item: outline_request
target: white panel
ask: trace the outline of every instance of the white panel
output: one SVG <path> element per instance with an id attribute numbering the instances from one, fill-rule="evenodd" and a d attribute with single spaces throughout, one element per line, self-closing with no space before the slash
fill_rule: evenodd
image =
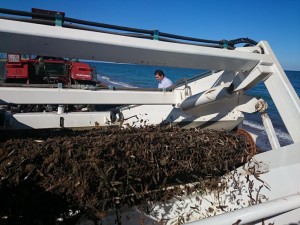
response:
<path id="1" fill-rule="evenodd" d="M 110 112 L 79 112 L 58 114 L 54 112 L 49 113 L 24 113 L 14 114 L 7 123 L 8 123 L 6 129 L 26 129 L 31 128 L 35 129 L 56 128 L 64 128 L 62 127 L 68 128 L 89 127 L 108 126 L 110 118 Z M 63 120 L 63 124 L 61 124 L 61 120 Z"/>

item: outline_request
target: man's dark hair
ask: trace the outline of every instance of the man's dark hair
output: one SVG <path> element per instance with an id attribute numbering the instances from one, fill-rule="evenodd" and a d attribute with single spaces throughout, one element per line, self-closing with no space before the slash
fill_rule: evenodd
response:
<path id="1" fill-rule="evenodd" d="M 154 75 L 159 74 L 159 75 L 164 77 L 165 75 L 163 71 L 161 70 L 156 70 L 154 73 Z"/>

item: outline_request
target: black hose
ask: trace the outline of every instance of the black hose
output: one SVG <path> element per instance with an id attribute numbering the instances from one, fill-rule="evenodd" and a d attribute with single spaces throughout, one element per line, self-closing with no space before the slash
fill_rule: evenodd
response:
<path id="1" fill-rule="evenodd" d="M 131 32 L 135 32 L 147 34 L 152 34 L 153 32 L 152 30 L 148 30 L 133 28 L 121 26 L 107 24 L 95 22 L 92 22 L 83 20 L 75 19 L 67 17 L 65 17 L 64 20 L 65 21 L 73 23 L 83 24 L 84 25 L 100 27 L 105 28 L 117 30 L 127 31 Z"/>
<path id="2" fill-rule="evenodd" d="M 235 45 L 238 44 L 244 43 L 252 46 L 257 44 L 257 42 L 251 39 L 247 38 L 240 38 L 232 40 L 212 40 L 189 37 L 160 32 L 156 30 L 150 30 L 133 28 L 102 23 L 88 21 L 82 20 L 66 17 L 62 17 L 62 26 L 75 29 L 79 29 L 99 32 L 103 32 L 113 34 L 148 39 L 157 39 L 161 41 L 201 46 L 208 47 L 220 48 L 235 49 Z M 13 10 L 0 8 L 0 13 L 13 15 L 24 16 L 28 16 L 33 18 L 31 19 L 17 18 L 13 18 L 13 20 L 23 21 L 41 24 L 50 25 L 55 25 L 56 16 L 54 15 L 32 12 L 28 12 L 17 10 Z M 112 32 L 88 27 L 84 27 L 86 26 L 90 26 L 103 28 L 122 31 L 133 32 L 131 33 L 126 33 Z M 76 23 L 84 26 L 80 26 L 72 24 L 68 24 L 64 22 Z M 203 44 L 198 44 L 200 43 L 207 43 L 211 45 Z M 188 42 L 177 41 L 179 40 L 188 41 Z M 43 18 L 47 19 L 49 20 L 43 20 Z M 5 19 L 11 19 L 10 17 Z"/>
<path id="3" fill-rule="evenodd" d="M 136 33 L 124 33 L 114 32 L 106 30 L 94 28 L 92 28 L 84 26 L 73 24 L 64 23 L 63 26 L 63 27 L 75 29 L 91 31 L 105 33 L 119 35 L 134 37 L 141 38 L 149 39 L 153 39 L 151 35 L 148 35 Z"/>
<path id="4" fill-rule="evenodd" d="M 172 38 L 191 41 L 197 42 L 210 43 L 217 44 L 221 44 L 221 41 L 217 41 L 213 40 L 202 39 L 190 37 L 188 37 L 177 35 L 167 33 L 159 32 L 159 36 L 167 37 Z"/>
<path id="5" fill-rule="evenodd" d="M 230 40 L 229 43 L 230 46 L 235 46 L 237 44 L 244 43 L 249 44 L 254 46 L 257 45 L 257 42 L 251 39 L 247 38 L 237 38 L 239 39 Z"/>
<path id="6" fill-rule="evenodd" d="M 88 27 L 74 24 L 65 23 L 64 22 L 63 27 L 74 29 L 91 31 L 96 32 L 98 32 L 112 34 L 125 36 L 152 40 L 153 39 L 153 35 L 148 35 L 137 33 L 126 33 L 114 32 L 101 29 L 93 28 Z M 56 26 L 54 21 L 39 19 L 31 19 L 27 18 L 11 17 L 7 18 L 7 17 L 0 16 L 0 19 L 5 19 L 24 22 L 39 24 Z M 185 44 L 207 47 L 219 48 L 223 48 L 222 44 L 221 46 L 221 41 L 214 41 L 210 43 L 216 43 L 220 42 L 219 45 L 210 45 L 197 43 L 189 42 L 185 42 L 167 38 L 161 37 L 160 36 L 159 40 L 162 41 L 174 43 Z M 192 38 L 186 38 L 185 40 L 193 41 L 197 41 L 204 40 L 203 43 L 206 40 L 202 39 Z M 178 37 L 183 37 L 182 40 L 185 37 L 176 35 L 169 34 L 171 35 L 164 35 L 166 36 L 173 37 L 177 36 Z M 234 49 L 233 47 L 229 46 L 228 45 L 228 49 Z M 209 40 L 206 41 L 209 42 Z"/>
<path id="7" fill-rule="evenodd" d="M 213 45 L 196 43 L 188 42 L 174 40 L 166 38 L 160 38 L 159 40 L 167 42 L 169 42 L 183 44 L 193 45 L 197 46 L 208 47 L 217 48 L 221 48 L 221 49 L 225 47 L 222 45 Z M 233 50 L 234 48 L 235 47 L 228 46 L 227 49 Z"/>
<path id="8" fill-rule="evenodd" d="M 81 24 L 90 26 L 94 26 L 99 27 L 111 29 L 118 30 L 133 32 L 153 35 L 152 38 L 153 40 L 154 33 L 157 31 L 153 30 L 149 30 L 133 28 L 126 27 L 113 25 L 87 21 L 81 20 L 65 17 L 65 19 L 64 20 L 68 22 Z M 167 37 L 175 39 L 191 41 L 197 42 L 210 43 L 217 44 L 221 45 L 223 43 L 220 41 L 209 40 L 196 38 L 188 37 L 177 35 L 161 32 L 159 32 L 159 40 L 166 40 L 170 41 L 170 39 L 164 39 L 160 37 Z M 215 46 L 207 46 L 210 47 L 217 47 Z M 117 33 L 121 36 L 123 34 Z M 128 34 L 127 34 L 126 36 L 132 36 Z"/>

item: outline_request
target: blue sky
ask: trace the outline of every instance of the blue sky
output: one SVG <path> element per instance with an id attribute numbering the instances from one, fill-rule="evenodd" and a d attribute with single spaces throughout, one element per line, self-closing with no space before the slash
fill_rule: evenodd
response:
<path id="1" fill-rule="evenodd" d="M 225 39 L 229 40 L 243 37 L 247 37 L 257 41 L 264 40 L 268 41 L 276 55 L 279 61 L 285 70 L 300 70 L 300 0 L 288 0 L 284 1 L 264 0 L 253 0 L 249 1 L 233 0 L 222 1 L 214 0 L 168 0 L 104 0 L 87 0 L 83 1 L 77 0 L 0 0 L 0 7 L 11 9 L 29 11 L 33 8 L 39 8 L 65 12 L 67 17 L 123 26 L 145 29 L 157 29 L 163 32 L 206 39 L 220 40 Z"/>

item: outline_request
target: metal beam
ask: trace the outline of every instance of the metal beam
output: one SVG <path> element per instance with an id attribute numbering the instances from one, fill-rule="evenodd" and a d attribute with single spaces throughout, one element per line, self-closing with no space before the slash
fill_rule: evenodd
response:
<path id="1" fill-rule="evenodd" d="M 294 142 L 300 142 L 300 101 L 298 96 L 278 61 L 270 46 L 265 42 L 260 43 L 267 53 L 272 59 L 274 63 L 272 67 L 274 73 L 267 79 L 264 82 L 282 119 L 288 131 Z"/>
<path id="2" fill-rule="evenodd" d="M 247 71 L 251 69 L 260 62 L 272 63 L 269 56 L 265 54 L 252 53 L 235 50 L 222 49 L 175 43 L 144 39 L 104 33 L 73 29 L 56 26 L 51 26 L 0 19 L 0 52 L 11 52 L 27 54 L 49 55 L 53 56 L 105 61 L 148 65 L 167 66 L 189 68 L 218 70 Z"/>
<path id="3" fill-rule="evenodd" d="M 176 95 L 174 92 L 152 91 L 136 91 L 133 89 L 129 91 L 123 91 L 105 90 L 95 91 L 91 90 L 71 89 L 61 89 L 57 88 L 53 89 L 43 88 L 31 88 L 9 87 L 2 87 L 0 90 L 0 105 L 11 104 L 128 104 L 165 105 L 170 105 L 176 103 Z"/>

